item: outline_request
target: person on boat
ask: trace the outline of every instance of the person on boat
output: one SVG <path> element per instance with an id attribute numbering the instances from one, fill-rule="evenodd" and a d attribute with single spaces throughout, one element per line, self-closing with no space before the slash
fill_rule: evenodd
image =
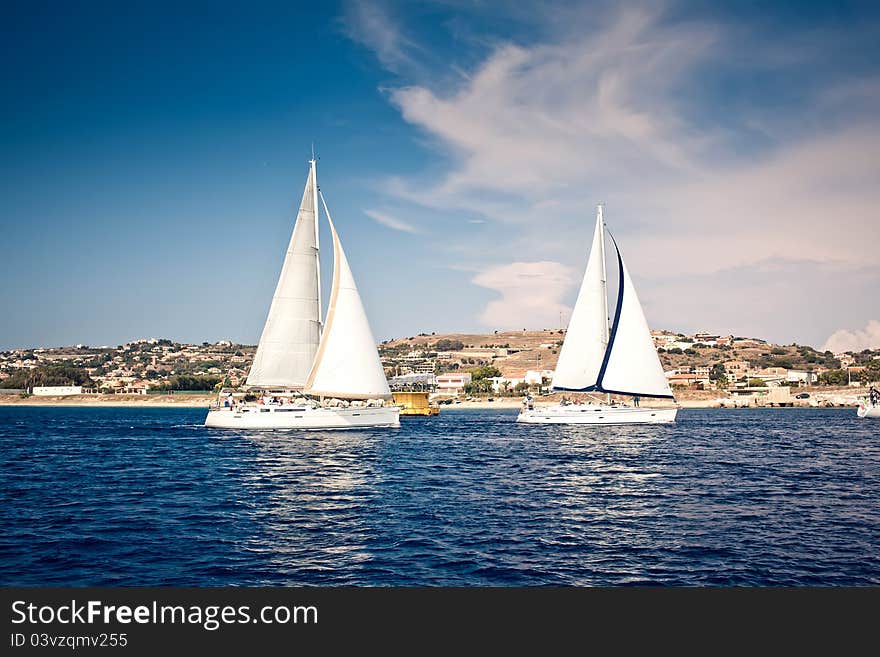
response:
<path id="1" fill-rule="evenodd" d="M 637 408 L 639 407 L 639 403 L 640 399 L 638 395 L 633 395 L 633 406 Z"/>
<path id="2" fill-rule="evenodd" d="M 869 390 L 869 398 L 871 405 L 877 405 L 880 400 L 880 392 L 872 385 Z"/>

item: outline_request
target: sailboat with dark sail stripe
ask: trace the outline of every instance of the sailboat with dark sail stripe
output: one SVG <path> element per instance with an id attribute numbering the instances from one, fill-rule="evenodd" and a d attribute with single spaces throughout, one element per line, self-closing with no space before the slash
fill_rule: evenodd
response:
<path id="1" fill-rule="evenodd" d="M 609 327 L 609 311 L 606 264 L 606 228 L 603 218 L 603 208 L 599 205 L 592 245 L 583 280 L 562 347 L 552 382 L 552 390 L 562 392 L 606 394 L 605 401 L 582 403 L 564 402 L 552 405 L 535 405 L 529 397 L 516 421 L 540 424 L 633 424 L 674 422 L 677 412 L 677 406 L 645 406 L 640 403 L 641 398 L 674 401 L 631 278 L 614 237 L 608 232 L 616 256 L 618 290 L 613 322 Z M 632 404 L 610 402 L 611 395 L 631 396 Z"/>

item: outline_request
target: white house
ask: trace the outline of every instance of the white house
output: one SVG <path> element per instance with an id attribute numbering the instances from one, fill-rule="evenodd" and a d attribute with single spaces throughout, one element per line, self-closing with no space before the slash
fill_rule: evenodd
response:
<path id="1" fill-rule="evenodd" d="M 458 395 L 466 384 L 471 382 L 472 378 L 472 374 L 468 372 L 464 373 L 446 373 L 437 375 L 436 380 L 438 393 L 448 395 Z"/>
<path id="2" fill-rule="evenodd" d="M 541 385 L 543 379 L 553 380 L 552 379 L 555 373 L 555 370 L 528 370 L 525 374 L 524 381 L 530 385 Z"/>
<path id="3" fill-rule="evenodd" d="M 82 394 L 82 386 L 34 386 L 32 393 L 35 396 L 56 396 L 77 395 Z"/>
<path id="4" fill-rule="evenodd" d="M 505 384 L 507 384 L 507 390 L 512 392 L 516 385 L 525 382 L 525 378 L 509 377 L 491 377 L 493 393 L 501 393 L 505 391 Z"/>

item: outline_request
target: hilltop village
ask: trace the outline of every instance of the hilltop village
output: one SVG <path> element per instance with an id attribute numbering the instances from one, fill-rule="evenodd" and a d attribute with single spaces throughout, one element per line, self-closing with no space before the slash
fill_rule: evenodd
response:
<path id="1" fill-rule="evenodd" d="M 224 341 L 197 345 L 177 343 L 167 339 L 140 339 L 123 345 L 91 347 L 83 344 L 67 347 L 20 349 L 0 352 L 0 390 L 9 394 L 38 394 L 45 389 L 54 389 L 54 394 L 92 393 L 142 395 L 196 392 L 209 393 L 221 387 L 235 388 L 244 385 L 256 347 Z M 384 341 L 377 347 L 392 389 L 426 388 L 442 397 L 513 396 L 547 392 L 565 334 L 563 329 L 500 331 L 489 334 L 423 334 Z M 822 352 L 806 345 L 774 345 L 760 339 L 699 333 L 692 335 L 659 330 L 651 332 L 668 380 L 674 391 L 726 391 L 825 386 L 859 386 L 880 380 L 880 350 L 838 353 Z M 58 387 L 68 387 L 71 391 L 59 393 Z"/>

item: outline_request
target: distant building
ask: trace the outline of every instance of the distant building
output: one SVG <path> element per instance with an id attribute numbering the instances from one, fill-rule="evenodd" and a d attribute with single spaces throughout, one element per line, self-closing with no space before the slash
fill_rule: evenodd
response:
<path id="1" fill-rule="evenodd" d="M 465 385 L 471 382 L 472 378 L 472 373 L 447 373 L 436 376 L 436 380 L 438 393 L 442 394 L 455 396 L 461 393 Z"/>
<path id="2" fill-rule="evenodd" d="M 813 371 L 789 370 L 786 377 L 787 382 L 796 383 L 799 385 L 810 385 L 816 382 L 818 377 L 817 373 Z"/>
<path id="3" fill-rule="evenodd" d="M 555 370 L 528 370 L 523 378 L 525 382 L 531 385 L 542 385 L 543 379 L 552 380 L 555 373 Z"/>
<path id="4" fill-rule="evenodd" d="M 36 396 L 58 396 L 77 395 L 82 394 L 82 386 L 34 386 L 31 393 Z"/>
<path id="5" fill-rule="evenodd" d="M 769 367 L 757 371 L 751 376 L 760 379 L 769 385 L 778 385 L 787 380 L 788 375 L 788 371 L 786 368 L 776 367 Z"/>
<path id="6" fill-rule="evenodd" d="M 524 382 L 525 378 L 515 377 L 491 377 L 493 392 L 498 393 L 505 392 L 505 384 L 506 386 L 506 390 L 512 392 L 517 385 Z"/>
<path id="7" fill-rule="evenodd" d="M 675 341 L 669 342 L 666 347 L 667 351 L 671 349 L 680 349 L 684 351 L 693 347 L 694 343 L 690 341 L 677 340 Z"/>
<path id="8" fill-rule="evenodd" d="M 389 386 L 393 389 L 417 385 L 419 386 L 432 387 L 435 385 L 435 377 L 433 373 L 413 373 L 392 377 L 388 379 Z"/>
<path id="9" fill-rule="evenodd" d="M 677 342 L 679 338 L 676 334 L 667 333 L 660 331 L 651 331 L 651 335 L 654 343 L 655 348 L 661 348 L 668 349 L 672 343 Z"/>
<path id="10" fill-rule="evenodd" d="M 134 394 L 147 395 L 150 387 L 150 383 L 146 381 L 136 380 L 125 386 L 122 391 L 128 394 Z"/>
<path id="11" fill-rule="evenodd" d="M 690 373 L 667 373 L 666 378 L 670 387 L 684 387 L 701 389 L 709 387 L 710 381 L 707 375 L 701 375 Z"/>
<path id="12" fill-rule="evenodd" d="M 729 378 L 738 378 L 747 375 L 751 368 L 751 362 L 744 360 L 731 360 L 723 363 L 726 372 L 729 376 Z"/>

